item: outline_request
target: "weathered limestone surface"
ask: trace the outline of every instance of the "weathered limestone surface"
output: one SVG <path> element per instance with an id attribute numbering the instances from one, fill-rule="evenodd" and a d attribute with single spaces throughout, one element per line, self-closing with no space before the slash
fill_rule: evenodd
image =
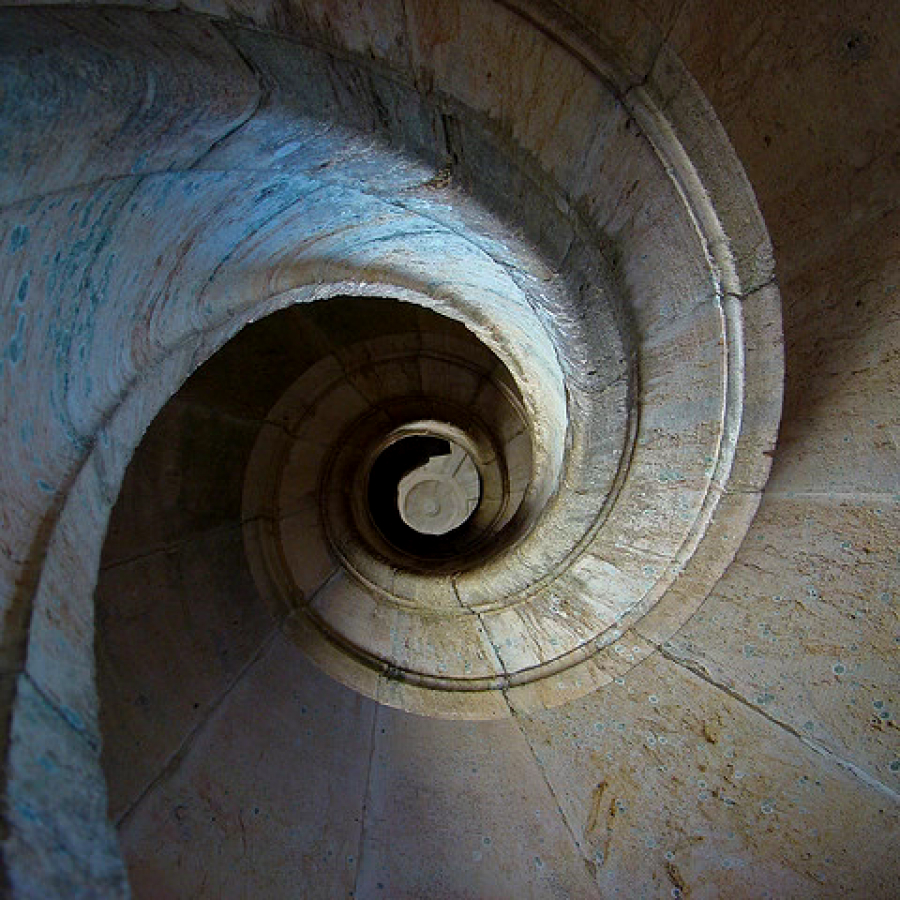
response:
<path id="1" fill-rule="evenodd" d="M 732 567 L 694 617 L 666 644 L 666 651 L 799 735 L 803 740 L 879 781 L 895 799 L 900 785 L 896 716 L 897 692 L 896 662 L 900 640 L 897 624 L 898 519 L 896 505 L 776 498 L 764 502 Z"/>
<path id="2" fill-rule="evenodd" d="M 203 721 L 209 710 L 240 675 L 274 625 L 264 605 L 252 601 L 255 591 L 248 571 L 233 561 L 243 559 L 242 532 L 234 527 L 187 537 L 184 542 L 101 570 L 97 598 L 100 612 L 98 658 L 102 726 L 105 733 L 119 735 L 121 739 L 106 741 L 103 758 L 110 791 L 110 815 L 117 820 L 176 752 L 187 733 Z"/>
<path id="3" fill-rule="evenodd" d="M 10 732 L 6 769 L 7 787 L 4 810 L 6 827 L 4 889 L 12 896 L 36 900 L 47 897 L 129 897 L 129 888 L 114 829 L 106 816 L 106 790 L 97 746 L 89 741 L 23 674 L 16 685 L 16 705 Z"/>
<path id="4" fill-rule="evenodd" d="M 702 84 L 739 150 L 758 197 L 775 245 L 784 311 L 786 368 L 784 416 L 770 480 L 757 518 L 736 561 L 697 616 L 673 641 L 673 652 L 772 717 L 870 778 L 895 804 L 900 787 L 900 741 L 892 720 L 897 699 L 898 445 L 898 341 L 897 290 L 900 250 L 896 202 L 900 189 L 896 153 L 900 142 L 896 82 L 898 36 L 879 4 L 824 4 L 765 11 L 756 4 L 702 10 L 690 2 L 672 35 L 673 45 Z M 740 36 L 732 46 L 711 39 L 721 29 Z M 787 67 L 793 74 L 789 80 L 777 76 Z"/>
<path id="5" fill-rule="evenodd" d="M 361 896 L 414 897 L 432 893 L 454 897 L 489 897 L 510 894 L 531 898 L 555 897 L 590 898 L 596 888 L 575 848 L 556 801 L 518 727 L 510 721 L 481 724 L 430 720 L 380 707 L 374 732 L 374 745 L 357 892 Z M 418 829 L 398 826 L 400 822 L 418 822 Z"/>
<path id="6" fill-rule="evenodd" d="M 594 889 L 551 794 L 519 729 L 509 721 L 488 725 L 436 721 L 382 707 L 341 686 L 311 667 L 292 643 L 280 636 L 261 656 L 161 780 L 124 821 L 121 834 L 137 896 L 242 897 L 249 883 L 266 896 L 292 896 L 310 889 L 318 896 L 419 897 L 426 893 L 447 896 L 592 897 Z M 268 711 L 255 729 L 246 729 L 248 719 L 258 719 L 260 706 Z"/>
<path id="7" fill-rule="evenodd" d="M 897 885 L 892 846 L 898 822 L 897 804 L 798 741 L 794 735 L 773 726 L 758 710 L 736 701 L 712 684 L 656 653 L 607 691 L 525 720 L 523 726 L 583 854 L 595 874 L 599 896 L 798 897 L 840 895 L 889 897 Z M 864 852 L 849 835 L 867 835 Z"/>

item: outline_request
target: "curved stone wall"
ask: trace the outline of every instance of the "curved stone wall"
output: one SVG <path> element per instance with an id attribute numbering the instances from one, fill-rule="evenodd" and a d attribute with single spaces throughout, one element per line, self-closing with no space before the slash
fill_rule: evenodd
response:
<path id="1" fill-rule="evenodd" d="M 166 93 L 184 104 L 185 173 L 125 174 L 114 159 L 106 173 L 75 170 L 72 180 L 104 178 L 100 186 L 28 205 L 14 227 L 27 238 L 18 290 L 23 297 L 43 278 L 59 281 L 61 261 L 30 263 L 42 240 L 76 220 L 86 242 L 74 246 L 92 302 L 64 332 L 73 377 L 64 370 L 66 412 L 78 440 L 62 437 L 76 467 L 91 471 L 101 430 L 127 450 L 146 420 L 119 427 L 120 410 L 143 391 L 157 408 L 192 367 L 241 323 L 285 304 L 352 290 L 409 298 L 459 317 L 504 359 L 518 385 L 529 422 L 535 473 L 525 499 L 528 527 L 513 547 L 454 578 L 454 588 L 495 647 L 497 685 L 543 668 L 567 671 L 622 635 L 625 616 L 648 611 L 684 569 L 708 529 L 738 457 L 742 492 L 725 505 L 731 518 L 749 519 L 774 437 L 778 399 L 741 434 L 747 380 L 744 331 L 753 324 L 740 305 L 775 307 L 770 272 L 757 258 L 766 240 L 749 191 L 739 177 L 720 201 L 729 214 L 741 210 L 751 237 L 730 234 L 667 118 L 643 88 L 618 97 L 592 68 L 565 46 L 534 30 L 555 73 L 554 91 L 580 100 L 556 125 L 553 145 L 542 144 L 528 116 L 512 144 L 489 119 L 473 84 L 448 77 L 439 94 L 422 95 L 396 71 L 375 71 L 308 47 L 238 30 L 199 57 L 210 82 L 235 85 L 215 97 L 231 106 L 207 152 L 195 155 L 197 99 L 177 86 L 157 87 L 164 69 L 114 29 L 126 27 L 155 40 L 175 59 L 192 52 L 180 32 L 199 42 L 209 24 L 134 13 L 103 19 L 64 13 L 46 16 L 36 40 L 69 40 L 64 58 L 92 90 L 96 66 L 108 66 L 103 87 L 113 95 L 137 80 L 143 105 Z M 60 186 L 74 160 L 67 154 L 26 170 L 20 196 L 32 194 L 31 181 Z M 406 92 L 405 115 L 383 124 L 380 145 L 354 130 L 375 110 L 397 106 L 396 91 Z M 502 18 L 485 27 L 478 65 L 505 60 Z M 778 344 L 761 342 L 756 349 L 757 378 L 779 370 Z M 714 127 L 692 128 L 721 164 L 731 152 Z M 560 701 L 605 679 L 590 668 L 555 696 Z M 25 124 L 20 144 L 34 143 L 55 124 L 39 116 Z M 100 136 L 89 130 L 71 139 L 95 165 Z M 530 234 L 536 245 L 515 237 L 489 207 Z M 611 587 L 587 608 L 571 599 L 596 594 L 602 580 Z M 158 170 L 143 150 L 129 170 Z M 42 72 L 26 59 L 17 66 L 39 85 Z M 513 106 L 493 119 L 515 119 L 517 98 L 500 93 Z M 126 320 L 132 333 L 130 346 L 117 343 Z M 321 65 L 331 71 L 329 82 L 309 76 Z M 672 628 L 692 611 L 679 602 Z M 535 89 L 545 84 L 540 68 L 530 76 Z M 150 114 L 145 129 L 151 134 L 161 125 Z M 582 161 L 578 172 L 564 168 L 574 157 Z M 134 308 L 108 299 L 134 297 Z M 328 131 L 334 110 L 341 132 Z M 388 184 L 365 172 L 389 173 Z M 575 602 L 574 617 L 558 608 Z M 531 640 L 510 640 L 525 629 Z M 169 239 L 176 222 L 182 240 Z"/>

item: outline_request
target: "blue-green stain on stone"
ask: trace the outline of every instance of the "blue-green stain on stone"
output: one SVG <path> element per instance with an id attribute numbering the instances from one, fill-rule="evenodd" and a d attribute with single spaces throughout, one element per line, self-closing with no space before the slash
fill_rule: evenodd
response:
<path id="1" fill-rule="evenodd" d="M 24 818 L 30 821 L 39 821 L 40 817 L 29 803 L 17 802 L 15 805 L 16 811 Z"/>
<path id="2" fill-rule="evenodd" d="M 15 305 L 18 307 L 24 306 L 25 302 L 26 302 L 29 288 L 30 279 L 29 274 L 26 273 L 21 280 L 16 295 Z"/>
<path id="3" fill-rule="evenodd" d="M 662 483 L 675 483 L 684 481 L 684 476 L 679 472 L 672 470 L 662 470 L 657 477 L 658 481 Z"/>
<path id="4" fill-rule="evenodd" d="M 14 365 L 18 363 L 21 357 L 23 348 L 24 332 L 26 317 L 24 313 L 19 316 L 17 323 L 16 331 L 9 343 L 6 350 L 5 356 Z"/>
<path id="5" fill-rule="evenodd" d="M 82 718 L 76 711 L 66 705 L 60 707 L 60 712 L 65 720 L 74 728 L 79 731 L 83 731 L 85 727 L 85 724 Z"/>
<path id="6" fill-rule="evenodd" d="M 92 213 L 95 201 L 92 199 L 85 204 L 82 214 L 80 225 L 83 229 L 87 227 Z"/>
<path id="7" fill-rule="evenodd" d="M 30 235 L 29 229 L 25 226 L 16 226 L 13 230 L 10 236 L 9 247 L 9 252 L 11 255 L 16 253 L 24 247 L 28 242 Z"/>

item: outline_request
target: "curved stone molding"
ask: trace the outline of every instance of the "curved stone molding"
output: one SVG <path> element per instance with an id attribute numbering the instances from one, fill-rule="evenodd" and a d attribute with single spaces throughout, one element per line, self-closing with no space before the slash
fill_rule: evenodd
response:
<path id="1" fill-rule="evenodd" d="M 456 159 L 444 184 L 390 151 L 368 148 L 312 177 L 311 160 L 285 174 L 285 160 L 300 161 L 271 145 L 306 147 L 314 120 L 290 109 L 277 89 L 247 125 L 217 143 L 196 174 L 143 177 L 128 184 L 128 206 L 116 205 L 109 245 L 133 246 L 154 203 L 203 223 L 181 268 L 181 297 L 199 289 L 201 301 L 185 320 L 172 288 L 148 307 L 150 354 L 163 355 L 199 334 L 228 329 L 302 296 L 284 294 L 312 281 L 325 285 L 305 297 L 347 292 L 425 298 L 426 305 L 461 319 L 503 359 L 522 398 L 533 447 L 532 476 L 513 539 L 501 543 L 474 566 L 458 566 L 452 587 L 493 650 L 499 683 L 512 685 L 580 664 L 665 600 L 703 542 L 716 542 L 717 512 L 742 445 L 752 454 L 771 443 L 776 419 L 757 419 L 756 435 L 741 434 L 745 373 L 740 246 L 730 240 L 705 184 L 649 88 L 619 97 L 566 41 L 535 32 L 555 70 L 554 90 L 580 102 L 563 106 L 552 145 L 530 124 L 506 147 L 493 122 L 515 119 L 515 106 L 492 111 L 478 81 L 455 83 L 439 52 L 431 63 L 445 88 L 442 101 L 416 97 L 416 117 L 387 125 L 403 144 L 414 121 L 442 121 L 441 142 L 425 152 L 437 163 L 451 146 Z M 285 89 L 321 59 L 344 81 L 362 77 L 369 93 L 357 94 L 355 118 L 399 83 L 356 62 L 248 32 L 230 33 L 244 57 Z M 471 42 L 471 61 L 503 56 L 505 33 L 500 15 Z M 363 192 L 350 187 L 349 173 L 364 163 L 398 179 Z M 524 225 L 524 243 L 485 211 L 484 202 Z M 726 207 L 753 208 L 744 180 L 736 179 Z M 746 519 L 765 469 L 742 486 Z M 239 182 L 221 171 L 239 158 L 249 172 Z M 666 621 L 674 629 L 691 608 L 680 602 Z M 707 141 L 720 143 L 719 161 L 731 152 L 712 126 Z M 83 384 L 105 418 L 88 368 Z M 477 159 L 495 159 L 490 175 L 471 167 Z M 92 328 L 116 327 L 100 308 Z M 590 597 L 588 608 L 573 614 L 574 597 Z M 110 290 L 119 277 L 114 263 L 105 270 Z M 410 663 L 410 677 L 436 677 Z M 158 403 L 178 384 L 159 385 Z M 422 66 L 430 32 L 421 32 Z M 771 348 L 770 365 L 779 366 L 778 347 Z M 115 386 L 119 364 L 104 379 Z M 679 94 L 691 88 L 680 72 Z M 567 238 L 556 248 L 553 230 Z"/>

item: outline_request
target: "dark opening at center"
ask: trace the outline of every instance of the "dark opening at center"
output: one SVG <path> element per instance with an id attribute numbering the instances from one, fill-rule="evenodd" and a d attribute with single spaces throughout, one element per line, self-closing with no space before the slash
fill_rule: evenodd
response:
<path id="1" fill-rule="evenodd" d="M 378 456 L 369 473 L 368 492 L 368 506 L 373 522 L 388 541 L 402 550 L 423 556 L 444 555 L 452 550 L 445 538 L 461 528 L 477 508 L 480 497 L 480 480 L 477 469 L 470 455 L 459 445 L 449 440 L 431 435 L 409 435 L 391 444 Z"/>

